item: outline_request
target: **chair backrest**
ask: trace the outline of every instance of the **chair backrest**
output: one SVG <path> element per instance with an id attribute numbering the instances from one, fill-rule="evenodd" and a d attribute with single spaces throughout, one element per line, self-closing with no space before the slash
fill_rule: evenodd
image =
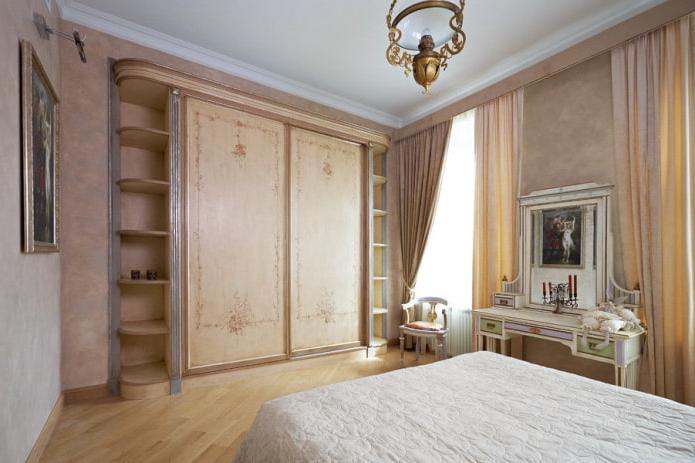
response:
<path id="1" fill-rule="evenodd" d="M 436 305 L 437 304 L 441 304 L 448 307 L 448 300 L 438 297 L 421 297 L 412 300 L 402 305 L 402 309 L 406 310 L 416 305 L 427 303 Z"/>
<path id="2" fill-rule="evenodd" d="M 444 323 L 445 329 L 448 328 L 448 317 L 446 312 L 446 308 L 448 305 L 448 300 L 438 297 L 421 297 L 412 300 L 406 303 L 402 304 L 402 309 L 405 316 L 405 323 L 410 323 L 410 314 L 409 309 L 415 306 L 423 304 L 429 304 L 432 309 L 436 310 L 436 306 L 441 304 L 445 308 L 441 311 L 444 318 Z"/>

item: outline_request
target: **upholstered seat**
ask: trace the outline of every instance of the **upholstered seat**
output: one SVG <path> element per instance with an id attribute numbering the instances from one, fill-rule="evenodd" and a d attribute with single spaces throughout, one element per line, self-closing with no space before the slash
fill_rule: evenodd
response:
<path id="1" fill-rule="evenodd" d="M 407 323 L 405 326 L 409 328 L 418 329 L 420 330 L 439 331 L 444 329 L 444 326 L 438 323 L 431 322 L 425 321 L 414 321 L 416 322 Z"/>
<path id="2" fill-rule="evenodd" d="M 401 367 L 404 363 L 405 335 L 414 337 L 416 341 L 416 356 L 419 361 L 420 349 L 420 342 L 421 338 L 428 339 L 434 339 L 435 343 L 435 355 L 437 360 L 444 358 L 448 358 L 448 352 L 446 338 L 448 331 L 448 317 L 446 307 L 448 302 L 444 299 L 435 297 L 418 298 L 402 305 L 404 322 L 399 328 L 400 334 L 399 338 L 400 344 Z M 430 308 L 427 321 L 411 321 L 409 309 L 417 305 L 429 304 Z M 443 306 L 442 314 L 444 321 L 443 325 L 436 322 L 437 316 L 436 308 L 438 304 Z"/>

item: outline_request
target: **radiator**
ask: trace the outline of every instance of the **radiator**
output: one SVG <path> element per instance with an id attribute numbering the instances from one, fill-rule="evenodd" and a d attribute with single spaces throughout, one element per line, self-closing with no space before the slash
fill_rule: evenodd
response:
<path id="1" fill-rule="evenodd" d="M 449 309 L 449 332 L 447 337 L 449 346 L 449 355 L 454 356 L 471 352 L 473 345 L 473 334 L 472 311 L 463 309 Z"/>
<path id="2" fill-rule="evenodd" d="M 473 332 L 472 311 L 467 309 L 456 309 L 448 308 L 449 328 L 449 332 L 447 336 L 449 355 L 454 356 L 466 353 L 472 352 L 473 348 Z M 416 306 L 414 315 L 416 320 L 421 320 L 426 319 L 426 310 L 419 306 Z M 406 336 L 406 349 L 414 348 L 413 343 L 409 336 Z M 434 351 L 432 341 L 428 341 L 426 349 Z M 440 314 L 436 321 L 443 324 L 443 318 Z"/>

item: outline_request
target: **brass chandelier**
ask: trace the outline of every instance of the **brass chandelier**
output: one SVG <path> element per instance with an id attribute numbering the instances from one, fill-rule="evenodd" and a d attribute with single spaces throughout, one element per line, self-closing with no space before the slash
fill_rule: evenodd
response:
<path id="1" fill-rule="evenodd" d="M 460 6 L 452 1 L 423 0 L 406 0 L 402 9 L 394 16 L 397 0 L 393 0 L 386 18 L 388 30 L 389 43 L 386 53 L 387 60 L 390 64 L 403 67 L 406 77 L 412 72 L 416 82 L 424 88 L 424 94 L 429 93 L 430 86 L 438 78 L 440 71 L 446 69 L 449 59 L 461 51 L 466 43 L 466 36 L 462 29 L 463 25 L 463 12 L 465 0 L 459 0 Z M 417 54 L 408 53 L 417 51 Z"/>

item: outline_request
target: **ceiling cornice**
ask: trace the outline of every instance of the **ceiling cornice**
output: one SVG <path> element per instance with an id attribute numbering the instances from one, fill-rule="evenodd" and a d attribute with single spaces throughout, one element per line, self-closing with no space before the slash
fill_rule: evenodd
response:
<path id="1" fill-rule="evenodd" d="M 403 127 L 403 118 L 381 111 L 282 76 L 185 41 L 90 7 L 71 0 L 56 0 L 59 6 L 62 19 L 82 25 L 128 41 L 153 49 L 272 88 L 388 126 L 395 128 Z"/>
<path id="2" fill-rule="evenodd" d="M 395 128 L 401 128 L 500 81 L 534 64 L 538 63 L 611 27 L 668 0 L 636 0 L 628 7 L 620 5 L 600 17 L 590 17 L 557 31 L 543 40 L 500 62 L 472 82 L 453 91 L 438 96 L 434 95 L 416 109 L 403 117 L 387 113 L 282 76 L 185 41 L 90 7 L 73 0 L 56 0 L 63 19 L 193 62 L 352 114 Z"/>
<path id="3" fill-rule="evenodd" d="M 428 104 L 423 105 L 403 118 L 406 126 L 453 103 L 488 87 L 510 76 L 569 48 L 614 26 L 668 0 L 640 0 L 634 2 L 628 7 L 621 6 L 613 9 L 610 13 L 599 18 L 591 17 L 575 23 L 568 27 L 557 31 L 544 39 L 514 55 L 507 58 L 500 62 L 473 82 L 453 92 L 441 96 Z"/>

